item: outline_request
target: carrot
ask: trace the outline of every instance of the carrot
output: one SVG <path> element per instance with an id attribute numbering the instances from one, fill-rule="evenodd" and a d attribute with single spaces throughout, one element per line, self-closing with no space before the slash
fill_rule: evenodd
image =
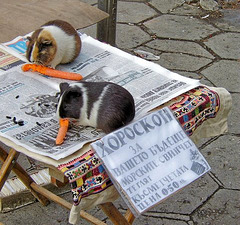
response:
<path id="1" fill-rule="evenodd" d="M 58 134 L 56 138 L 56 144 L 58 145 L 62 144 L 67 133 L 68 128 L 69 124 L 69 120 L 67 119 L 60 119 L 59 122 L 60 127 L 58 133 Z"/>
<path id="2" fill-rule="evenodd" d="M 57 78 L 59 78 L 71 80 L 81 80 L 83 78 L 80 74 L 74 73 L 63 71 L 53 69 L 45 66 L 34 64 L 25 64 L 22 66 L 22 70 L 25 72 L 31 69 L 32 70 L 40 73 L 45 75 Z"/>

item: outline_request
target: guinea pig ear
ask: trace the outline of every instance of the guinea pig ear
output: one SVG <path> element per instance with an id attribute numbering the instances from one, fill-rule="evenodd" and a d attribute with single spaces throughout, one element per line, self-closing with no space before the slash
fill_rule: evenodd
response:
<path id="1" fill-rule="evenodd" d="M 64 83 L 60 83 L 59 88 L 60 86 L 60 94 L 64 93 L 63 92 L 69 88 L 69 84 L 65 82 Z"/>
<path id="2" fill-rule="evenodd" d="M 29 41 L 32 41 L 32 38 L 29 36 L 25 38 Z"/>
<path id="3" fill-rule="evenodd" d="M 52 41 L 50 40 L 44 40 L 43 39 L 42 44 L 47 45 L 52 45 Z"/>

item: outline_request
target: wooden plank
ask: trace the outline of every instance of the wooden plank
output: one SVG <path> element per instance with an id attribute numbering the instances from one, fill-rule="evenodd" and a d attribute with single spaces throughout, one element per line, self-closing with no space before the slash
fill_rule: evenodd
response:
<path id="1" fill-rule="evenodd" d="M 67 209 L 71 210 L 72 206 L 72 204 L 56 195 L 44 188 L 34 183 L 32 183 L 31 186 L 33 189 L 39 193 L 40 193 L 47 198 L 53 201 L 66 208 Z M 86 220 L 94 224 L 98 225 L 106 225 L 105 223 L 96 218 L 82 210 L 80 212 L 80 216 Z"/>
<path id="2" fill-rule="evenodd" d="M 113 46 L 114 46 L 117 44 L 115 43 L 116 39 L 116 28 L 117 8 L 117 0 L 98 0 L 98 8 L 103 11 L 107 12 L 109 15 L 110 16 L 102 21 L 100 21 L 97 25 L 97 39 L 100 41 L 105 42 Z"/>
<path id="3" fill-rule="evenodd" d="M 48 165 L 49 175 L 53 178 L 54 178 L 59 181 L 63 183 L 68 182 L 69 182 L 67 177 L 64 176 L 64 173 L 59 170 L 55 167 L 51 166 Z"/>
<path id="4" fill-rule="evenodd" d="M 109 12 L 108 10 L 109 15 L 108 32 L 108 43 L 113 46 L 116 46 L 116 30 L 117 14 L 117 0 L 111 0 L 110 7 Z"/>
<path id="5" fill-rule="evenodd" d="M 47 199 L 43 196 L 34 191 L 31 187 L 30 184 L 34 182 L 34 181 L 24 169 L 16 162 L 12 170 L 19 178 L 24 184 L 31 192 L 34 196 L 34 197 L 38 199 L 41 204 L 45 206 L 50 203 L 49 202 L 48 199 Z M 8 153 L 4 150 L 1 147 L 0 149 L 0 160 L 4 162 L 7 158 L 8 157 Z M 13 151 L 15 151 L 14 149 Z"/>
<path id="6" fill-rule="evenodd" d="M 57 19 L 61 19 L 66 21 L 73 25 L 74 28 L 78 29 L 86 27 L 96 23 L 102 20 L 108 16 L 108 14 L 98 9 L 98 8 L 85 3 L 78 0 L 43 0 L 39 1 L 13 0 L 1 0 L 0 15 L 0 27 L 1 33 L 0 42 L 5 42 L 11 40 L 17 36 L 21 36 L 26 34 L 37 29 L 42 25 L 47 22 L 51 20 Z"/>
<path id="7" fill-rule="evenodd" d="M 4 161 L 2 166 L 0 170 L 0 192 L 2 188 L 10 173 L 20 153 L 16 152 L 15 150 L 11 149 L 7 157 Z"/>
<path id="8" fill-rule="evenodd" d="M 128 209 L 125 215 L 125 217 L 130 224 L 132 224 L 134 221 L 135 217 L 132 213 L 130 209 Z"/>
<path id="9" fill-rule="evenodd" d="M 70 210 L 72 206 L 72 204 L 61 198 L 53 193 L 49 191 L 43 187 L 40 186 L 33 182 L 30 185 L 32 189 L 44 196 L 48 199 L 49 199 L 68 209 Z"/>
<path id="10" fill-rule="evenodd" d="M 64 182 L 62 182 L 57 179 L 53 177 L 51 177 L 51 183 L 55 186 L 60 188 L 66 186 L 69 182 L 70 181 L 66 178 Z"/>
<path id="11" fill-rule="evenodd" d="M 103 20 L 97 24 L 97 39 L 100 41 L 108 43 L 107 36 L 108 38 L 108 19 L 105 19 Z M 110 0 L 98 0 L 98 8 L 103 11 L 108 12 L 108 1 Z"/>
<path id="12" fill-rule="evenodd" d="M 98 206 L 103 210 L 103 211 L 109 218 L 113 223 L 115 225 L 130 225 L 130 224 L 126 219 L 118 210 L 114 205 L 113 203 L 109 202 L 107 203 L 105 203 Z"/>

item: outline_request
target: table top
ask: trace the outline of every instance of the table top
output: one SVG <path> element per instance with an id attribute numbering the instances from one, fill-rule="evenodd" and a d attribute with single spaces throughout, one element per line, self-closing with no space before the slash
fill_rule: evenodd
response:
<path id="1" fill-rule="evenodd" d="M 76 29 L 87 27 L 100 21 L 108 17 L 108 14 L 97 8 L 90 5 L 86 3 L 81 2 L 77 0 L 63 0 L 65 1 L 55 0 L 27 1 L 21 0 L 17 1 L 11 0 L 1 0 L 0 15 L 0 29 L 1 31 L 0 42 L 6 42 L 18 36 L 24 35 L 38 28 L 42 25 L 51 20 L 58 19 L 64 20 L 70 23 Z"/>

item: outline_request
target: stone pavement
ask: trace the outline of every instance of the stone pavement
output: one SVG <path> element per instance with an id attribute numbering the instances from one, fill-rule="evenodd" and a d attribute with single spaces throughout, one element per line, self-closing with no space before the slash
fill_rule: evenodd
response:
<path id="1" fill-rule="evenodd" d="M 215 11 L 206 11 L 201 8 L 198 1 L 170 0 L 127 0 L 118 2 L 117 31 L 117 47 L 134 55 L 137 50 L 142 50 L 160 57 L 155 63 L 184 76 L 200 79 L 202 83 L 211 86 L 224 87 L 232 94 L 233 106 L 229 121 L 229 131 L 221 136 L 203 140 L 197 145 L 212 167 L 212 171 L 202 177 L 145 214 L 136 219 L 134 225 L 162 225 L 189 225 L 198 224 L 221 225 L 225 224 L 232 225 L 240 224 L 240 132 L 240 44 L 240 10 L 239 1 L 224 1 L 237 4 L 225 4 L 226 8 Z M 53 203 L 45 207 L 36 202 L 9 212 L 0 214 L 0 221 L 7 225 L 56 225 L 68 225 L 68 211 Z M 93 209 L 88 212 L 111 224 L 104 214 L 98 209 Z M 126 211 L 126 204 L 120 198 L 115 204 L 122 212 Z M 95 36 L 95 26 L 82 30 L 91 36 Z M 71 194 L 69 191 L 61 195 L 71 202 Z M 97 0 L 84 0 L 94 5 Z M 82 220 L 79 224 L 89 224 Z"/>

